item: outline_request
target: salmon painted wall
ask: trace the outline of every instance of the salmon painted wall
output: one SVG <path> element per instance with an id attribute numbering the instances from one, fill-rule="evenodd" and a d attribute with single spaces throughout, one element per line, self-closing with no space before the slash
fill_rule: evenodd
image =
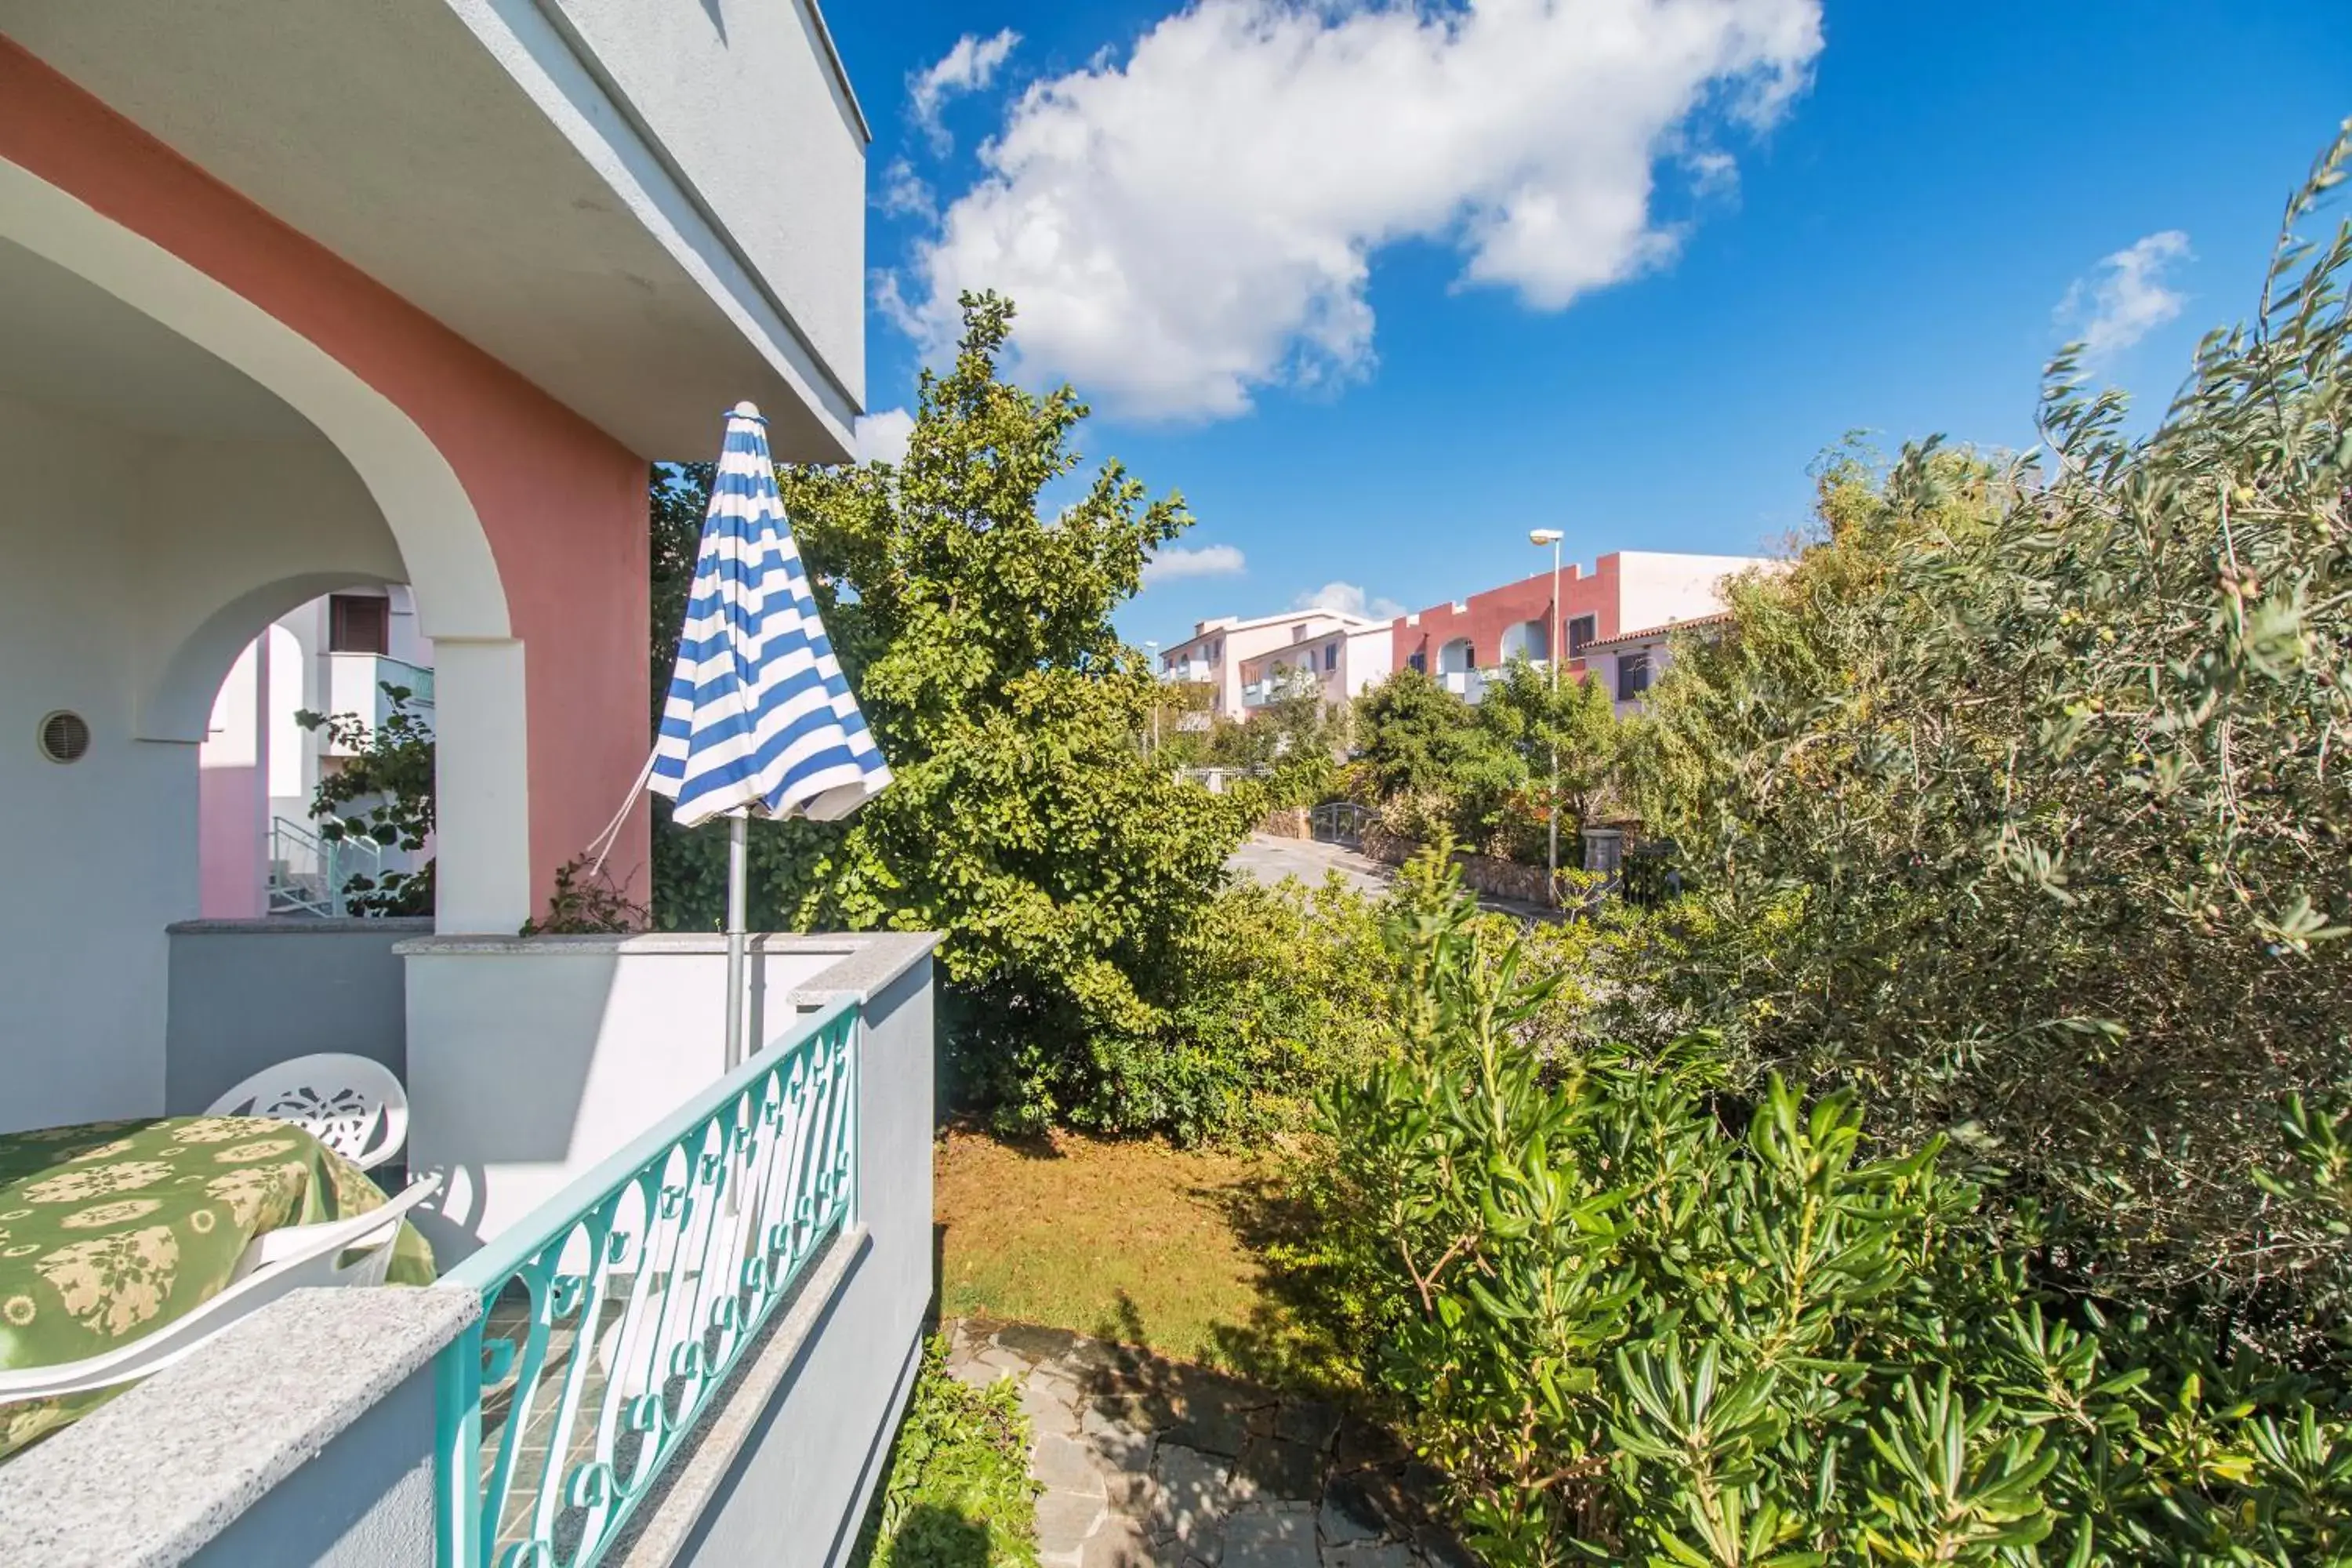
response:
<path id="1" fill-rule="evenodd" d="M 1438 671 L 1440 651 L 1449 643 L 1465 637 L 1472 641 L 1476 668 L 1490 668 L 1501 662 L 1502 637 L 1509 627 L 1531 621 L 1545 622 L 1552 595 L 1552 574 L 1549 570 L 1519 581 L 1470 595 L 1457 611 L 1451 602 L 1419 611 L 1416 625 L 1401 616 L 1393 625 L 1393 668 L 1403 668 L 1416 653 L 1422 655 L 1428 673 Z M 1595 616 L 1597 638 L 1617 635 L 1620 605 L 1618 556 L 1601 556 L 1589 574 L 1577 563 L 1564 563 L 1559 574 L 1560 613 L 1552 631 L 1557 647 L 1567 647 L 1566 624 L 1579 616 Z M 1585 668 L 1582 658 L 1571 658 L 1564 668 L 1571 675 Z"/>
<path id="2" fill-rule="evenodd" d="M 444 454 L 478 512 L 503 581 L 512 633 L 526 644 L 531 865 L 540 900 L 556 867 L 580 851 L 620 805 L 648 750 L 647 463 L 433 318 L 188 162 L 7 40 L 0 37 L 0 154 L 209 275 L 317 344 L 401 408 Z M 640 900 L 646 890 L 650 816 L 638 801 L 610 862 Z"/>

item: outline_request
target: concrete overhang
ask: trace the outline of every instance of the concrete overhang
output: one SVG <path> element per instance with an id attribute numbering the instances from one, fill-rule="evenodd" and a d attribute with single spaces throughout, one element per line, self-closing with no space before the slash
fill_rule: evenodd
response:
<path id="1" fill-rule="evenodd" d="M 827 461 L 846 458 L 863 396 L 865 125 L 812 0 L 126 0 L 94 5 L 0 0 L 0 32 L 256 205 L 353 263 L 647 458 L 683 460 L 715 456 L 724 409 L 746 396 L 761 405 L 779 458 Z"/>

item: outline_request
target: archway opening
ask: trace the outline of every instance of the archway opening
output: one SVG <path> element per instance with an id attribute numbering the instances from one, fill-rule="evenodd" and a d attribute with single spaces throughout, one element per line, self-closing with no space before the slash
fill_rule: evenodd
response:
<path id="1" fill-rule="evenodd" d="M 529 902 L 528 814 L 519 647 L 507 635 L 504 595 L 479 525 L 447 465 L 398 410 L 310 344 L 152 245 L 0 163 L 0 784 L 13 808 L 0 822 L 0 859 L 12 872 L 0 909 L 0 973 L 21 1051 L 0 1108 L 0 1131 L 162 1110 L 170 1013 L 169 927 L 205 912 L 206 771 L 199 762 L 223 688 L 242 663 L 257 681 L 270 647 L 252 644 L 278 618 L 324 595 L 373 592 L 436 574 L 450 591 L 420 597 L 425 620 L 494 652 L 458 765 L 491 781 L 471 829 L 498 919 Z"/>

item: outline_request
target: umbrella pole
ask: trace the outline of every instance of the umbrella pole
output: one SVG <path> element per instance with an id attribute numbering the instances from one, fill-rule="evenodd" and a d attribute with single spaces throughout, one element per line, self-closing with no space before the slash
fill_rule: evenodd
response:
<path id="1" fill-rule="evenodd" d="M 746 968 L 747 807 L 730 813 L 729 880 L 727 900 L 727 986 L 728 1005 L 724 1068 L 730 1073 L 745 1060 L 743 1035 L 749 998 Z"/>

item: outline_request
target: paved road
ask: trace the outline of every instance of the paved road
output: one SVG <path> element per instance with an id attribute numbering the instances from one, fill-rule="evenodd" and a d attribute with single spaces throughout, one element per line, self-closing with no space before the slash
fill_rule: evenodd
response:
<path id="1" fill-rule="evenodd" d="M 1228 858 L 1228 868 L 1269 885 L 1293 876 L 1312 887 L 1320 885 L 1329 871 L 1337 868 L 1351 889 L 1376 895 L 1385 891 L 1394 876 L 1394 868 L 1354 851 L 1333 844 L 1255 833 Z"/>
<path id="2" fill-rule="evenodd" d="M 1311 887 L 1319 887 L 1329 871 L 1338 870 L 1350 889 L 1376 896 L 1385 892 L 1393 880 L 1396 868 L 1334 844 L 1255 833 L 1228 858 L 1228 868 L 1268 885 L 1294 876 Z M 1481 897 L 1478 903 L 1486 910 L 1526 919 L 1558 920 L 1559 912 L 1535 904 L 1491 897 Z"/>

